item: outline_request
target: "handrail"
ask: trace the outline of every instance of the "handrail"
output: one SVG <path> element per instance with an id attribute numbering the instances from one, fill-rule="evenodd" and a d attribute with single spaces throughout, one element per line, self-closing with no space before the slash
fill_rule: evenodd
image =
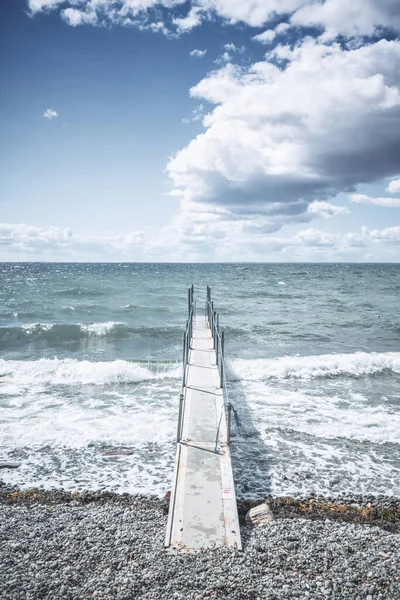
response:
<path id="1" fill-rule="evenodd" d="M 192 285 L 188 290 L 188 319 L 186 322 L 186 327 L 183 336 L 183 367 L 182 384 L 182 388 L 186 387 L 185 386 L 186 380 L 186 368 L 188 363 L 189 357 L 190 343 L 191 343 L 193 327 L 193 319 L 196 313 L 196 302 L 194 299 L 194 286 Z"/>
<path id="2" fill-rule="evenodd" d="M 226 376 L 226 369 L 224 351 L 225 342 L 224 331 L 220 332 L 219 321 L 219 314 L 214 309 L 214 303 L 211 297 L 211 288 L 207 285 L 207 298 L 205 304 L 205 314 L 210 326 L 214 349 L 216 354 L 216 362 L 220 377 L 221 386 L 223 394 L 223 402 L 227 415 L 227 444 L 230 445 L 230 435 L 232 411 L 236 414 L 235 410 L 229 399 Z"/>
<path id="3" fill-rule="evenodd" d="M 183 360 L 182 383 L 182 393 L 180 394 L 177 433 L 177 443 L 181 440 L 182 436 L 184 404 L 185 400 L 185 391 L 187 367 L 189 360 L 189 352 L 191 348 L 191 343 L 193 328 L 193 319 L 196 314 L 196 302 L 194 299 L 194 285 L 188 288 L 188 318 L 183 336 Z"/>
<path id="4" fill-rule="evenodd" d="M 237 414 L 229 399 L 226 375 L 226 369 L 224 353 L 225 340 L 223 331 L 220 331 L 219 322 L 219 315 L 214 309 L 214 304 L 211 298 L 211 288 L 207 285 L 207 298 L 205 304 L 205 316 L 208 320 L 216 356 L 216 364 L 219 374 L 223 400 L 223 408 L 226 412 L 227 416 L 227 444 L 230 445 L 230 435 L 232 411 Z M 193 329 L 193 319 L 196 314 L 196 302 L 194 299 L 194 286 L 192 285 L 188 290 L 188 318 L 183 336 L 183 361 L 182 384 L 182 392 L 180 396 L 178 422 L 177 439 L 178 443 L 182 439 L 183 415 L 185 399 L 187 368 L 189 361 L 189 352 L 191 348 L 191 344 Z"/>

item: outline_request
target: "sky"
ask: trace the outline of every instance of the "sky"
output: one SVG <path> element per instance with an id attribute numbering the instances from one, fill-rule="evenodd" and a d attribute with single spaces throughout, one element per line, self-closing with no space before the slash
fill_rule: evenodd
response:
<path id="1" fill-rule="evenodd" d="M 124 0 L 4 0 L 0 22 L 0 261 L 89 261 L 208 262 L 245 261 L 286 262 L 400 262 L 400 2 L 396 0 Z"/>

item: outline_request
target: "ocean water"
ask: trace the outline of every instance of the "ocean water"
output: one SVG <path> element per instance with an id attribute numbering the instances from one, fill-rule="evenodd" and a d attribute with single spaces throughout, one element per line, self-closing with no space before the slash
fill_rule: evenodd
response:
<path id="1" fill-rule="evenodd" d="M 238 497 L 259 497 L 266 494 L 299 496 L 313 492 L 328 495 L 384 494 L 400 496 L 400 317 L 399 313 L 400 265 L 292 264 L 85 264 L 1 263 L 0 272 L 0 460 L 21 461 L 20 469 L 0 471 L 2 480 L 25 487 L 38 486 L 164 494 L 171 484 L 181 372 L 182 337 L 187 307 L 186 288 L 193 283 L 201 312 L 207 284 L 211 286 L 225 335 L 229 396 L 237 412 L 232 441 L 232 453 Z M 104 456 L 105 451 L 126 448 L 131 454 L 124 456 Z"/>

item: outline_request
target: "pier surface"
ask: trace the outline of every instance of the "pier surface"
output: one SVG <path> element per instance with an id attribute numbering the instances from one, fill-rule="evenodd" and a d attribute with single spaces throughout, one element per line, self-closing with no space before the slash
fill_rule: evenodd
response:
<path id="1" fill-rule="evenodd" d="M 230 452 L 227 435 L 227 426 L 223 393 L 211 329 L 207 317 L 194 315 L 193 320 L 188 357 L 184 379 L 181 434 L 177 444 L 174 473 L 165 546 L 178 551 L 189 551 L 207 547 L 236 546 L 241 550 L 241 544 Z"/>

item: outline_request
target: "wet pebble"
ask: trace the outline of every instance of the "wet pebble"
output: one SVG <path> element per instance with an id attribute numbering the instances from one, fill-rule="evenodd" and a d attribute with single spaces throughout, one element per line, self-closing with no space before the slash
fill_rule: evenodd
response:
<path id="1" fill-rule="evenodd" d="M 127 505 L 108 496 L 100 502 L 70 504 L 70 497 L 54 505 L 37 503 L 0 504 L 1 543 L 0 548 L 0 598 L 10 600 L 24 599 L 73 600 L 170 600 L 174 599 L 191 600 L 228 598 L 233 600 L 334 599 L 398 600 L 400 596 L 400 535 L 375 527 L 324 520 L 287 519 L 277 520 L 258 528 L 243 526 L 241 531 L 244 549 L 241 553 L 231 549 L 206 550 L 193 555 L 169 555 L 163 547 L 167 516 L 161 501 L 155 498 L 131 497 Z"/>

